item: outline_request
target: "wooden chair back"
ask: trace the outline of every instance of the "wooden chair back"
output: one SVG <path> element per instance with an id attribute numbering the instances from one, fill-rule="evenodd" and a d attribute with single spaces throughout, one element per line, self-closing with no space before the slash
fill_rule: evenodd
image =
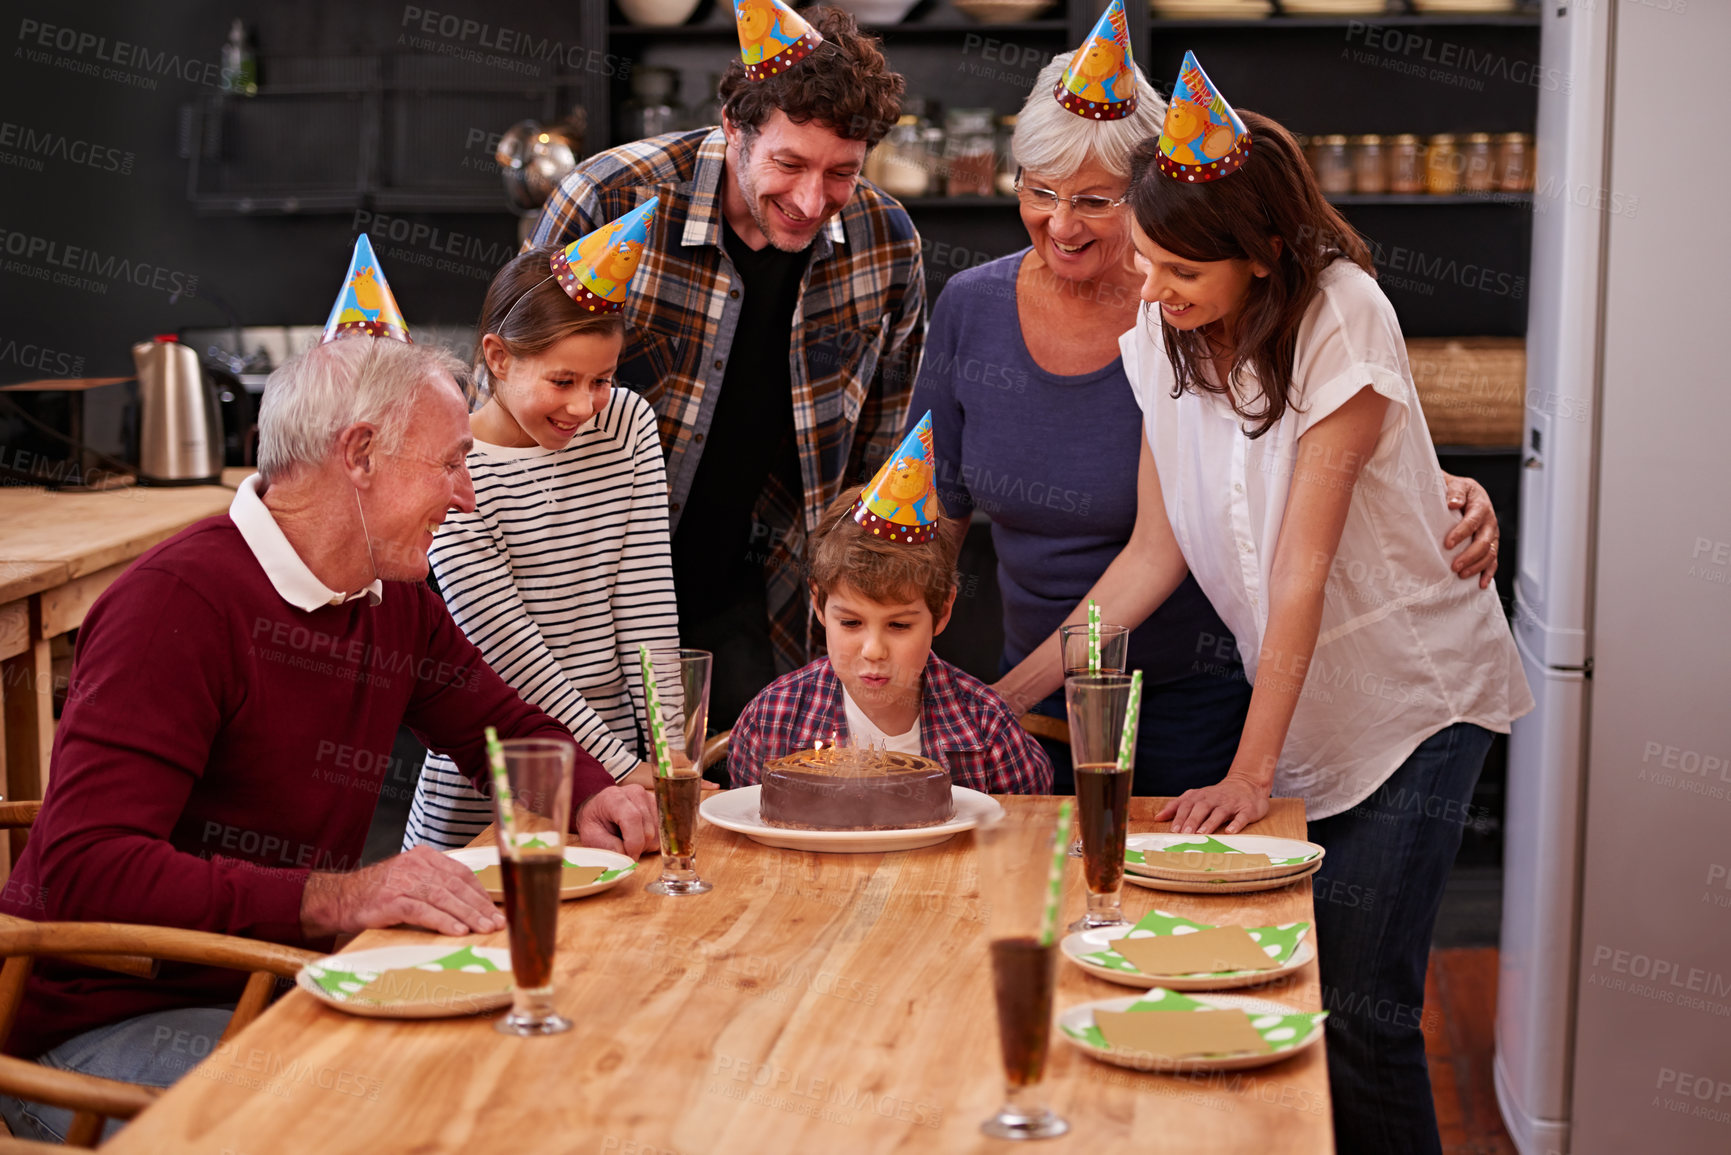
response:
<path id="1" fill-rule="evenodd" d="M 278 978 L 291 979 L 318 954 L 286 946 L 198 931 L 118 923 L 41 922 L 0 917 L 0 1019 L 0 1043 L 10 1034 L 34 958 L 48 956 L 132 974 L 152 975 L 156 960 L 220 967 L 251 973 L 222 1040 L 226 1041 L 256 1018 L 268 1003 Z M 57 1106 L 75 1112 L 67 1137 L 67 1146 L 94 1147 L 108 1118 L 130 1119 L 161 1095 L 159 1089 L 54 1069 L 31 1061 L 0 1055 L 0 1091 L 24 1100 Z"/>

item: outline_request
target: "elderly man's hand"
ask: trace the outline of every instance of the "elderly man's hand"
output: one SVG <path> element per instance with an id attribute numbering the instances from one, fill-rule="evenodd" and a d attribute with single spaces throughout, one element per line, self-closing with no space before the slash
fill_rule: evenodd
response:
<path id="1" fill-rule="evenodd" d="M 621 852 L 635 858 L 658 847 L 656 803 L 652 795 L 639 785 L 625 785 L 605 788 L 585 801 L 578 812 L 577 831 L 579 840 L 583 845 Z"/>
<path id="2" fill-rule="evenodd" d="M 314 938 L 375 928 L 406 924 L 452 935 L 494 932 L 505 928 L 505 921 L 471 869 L 424 845 L 349 874 L 311 873 L 302 897 L 301 918 L 304 932 Z"/>

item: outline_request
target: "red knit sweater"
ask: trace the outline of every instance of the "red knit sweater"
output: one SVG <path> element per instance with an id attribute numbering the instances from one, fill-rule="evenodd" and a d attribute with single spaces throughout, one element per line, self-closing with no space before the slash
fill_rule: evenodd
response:
<path id="1" fill-rule="evenodd" d="M 304 612 L 281 599 L 228 515 L 207 519 L 148 552 L 97 600 L 80 633 L 65 710 L 56 734 L 46 799 L 21 861 L 0 897 L 0 912 L 38 920 L 112 921 L 192 928 L 322 949 L 302 936 L 299 911 L 309 871 L 354 869 L 359 860 L 399 725 L 407 725 L 428 747 L 446 754 L 477 784 L 483 779 L 483 727 L 492 723 L 502 736 L 569 735 L 557 721 L 525 702 L 491 670 L 424 584 L 387 582 L 379 606 L 364 599 Z M 30 1057 L 95 1026 L 167 1008 L 234 1001 L 245 975 L 164 963 L 157 978 L 146 981 L 41 959 L 37 964 L 5 1050 Z M 603 766 L 579 748 L 573 806 L 613 783 Z"/>

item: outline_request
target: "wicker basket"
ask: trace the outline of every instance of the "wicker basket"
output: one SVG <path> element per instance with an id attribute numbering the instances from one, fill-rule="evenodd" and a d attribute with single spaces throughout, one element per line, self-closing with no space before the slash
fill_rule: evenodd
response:
<path id="1" fill-rule="evenodd" d="M 1522 440 L 1526 360 L 1523 338 L 1415 338 L 1406 340 L 1410 367 L 1434 444 L 1485 447 L 1518 447 Z"/>

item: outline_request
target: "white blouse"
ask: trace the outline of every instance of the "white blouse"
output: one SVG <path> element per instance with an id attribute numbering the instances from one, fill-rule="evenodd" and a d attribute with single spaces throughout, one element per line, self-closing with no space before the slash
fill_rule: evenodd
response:
<path id="1" fill-rule="evenodd" d="M 1275 775 L 1273 794 L 1305 798 L 1310 820 L 1341 813 L 1369 797 L 1426 738 L 1459 721 L 1501 733 L 1534 705 L 1496 592 L 1454 575 L 1440 543 L 1459 516 L 1446 508 L 1444 482 L 1411 376 L 1404 344 L 1392 307 L 1368 273 L 1342 259 L 1326 270 L 1298 332 L 1291 403 L 1279 421 L 1255 441 L 1246 436 L 1225 395 L 1172 392 L 1175 374 L 1163 347 L 1158 308 L 1144 305 L 1136 327 L 1119 339 L 1126 370 L 1145 416 L 1145 432 L 1159 473 L 1168 517 L 1188 566 L 1235 638 L 1248 679 L 1254 684 L 1265 630 L 1271 571 L 1300 438 L 1367 385 L 1391 401 L 1375 450 L 1360 472 L 1326 590 L 1319 636 Z"/>

